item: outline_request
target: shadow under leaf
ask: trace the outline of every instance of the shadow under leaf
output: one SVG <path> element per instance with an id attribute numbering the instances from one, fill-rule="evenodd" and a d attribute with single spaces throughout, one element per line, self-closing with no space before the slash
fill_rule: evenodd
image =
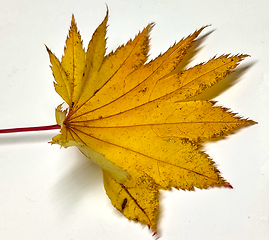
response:
<path id="1" fill-rule="evenodd" d="M 231 87 L 238 83 L 240 78 L 248 71 L 250 67 L 251 67 L 256 63 L 250 63 L 247 65 L 241 65 L 234 70 L 229 76 L 223 79 L 217 83 L 213 86 L 207 89 L 202 93 L 194 97 L 188 99 L 189 101 L 196 100 L 211 100 L 215 98 L 220 95 L 226 91 Z"/>
<path id="2" fill-rule="evenodd" d="M 12 133 L 8 133 L 8 135 L 4 134 L 0 134 L 0 146 L 3 145 L 23 144 L 29 144 L 39 142 L 49 142 L 52 138 L 52 137 L 56 135 L 55 132 L 49 131 L 51 132 L 36 132 Z"/>
<path id="3" fill-rule="evenodd" d="M 100 167 L 82 154 L 78 151 L 74 151 L 77 153 L 73 156 L 75 164 L 70 171 L 66 173 L 57 181 L 52 190 L 53 197 L 53 201 L 58 202 L 65 208 L 69 208 L 70 206 L 75 205 L 82 200 L 85 195 L 91 193 L 96 196 L 96 191 L 101 192 L 99 191 L 104 191 L 102 185 L 102 172 Z M 70 210 L 72 212 L 72 206 Z"/>

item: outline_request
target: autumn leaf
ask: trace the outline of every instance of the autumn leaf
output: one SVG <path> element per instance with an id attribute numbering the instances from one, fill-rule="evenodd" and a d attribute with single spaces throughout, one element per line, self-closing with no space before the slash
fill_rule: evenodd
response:
<path id="1" fill-rule="evenodd" d="M 176 70 L 179 65 L 196 41 L 198 36 L 205 27 L 201 28 L 172 46 L 163 54 L 148 63 L 149 35 L 154 24 L 150 24 L 133 39 L 121 46 L 117 50 L 106 55 L 106 31 L 109 12 L 94 33 L 86 51 L 83 48 L 82 41 L 73 16 L 63 55 L 61 61 L 47 48 L 51 63 L 51 67 L 55 80 L 54 86 L 56 91 L 69 106 L 67 110 L 62 110 L 62 104 L 56 108 L 56 119 L 61 128 L 61 133 L 53 138 L 52 143 L 65 147 L 76 146 L 88 157 L 102 167 L 105 190 L 113 205 L 129 219 L 149 226 L 153 231 L 157 231 L 158 212 L 159 206 L 158 198 L 160 189 L 170 190 L 172 188 L 187 190 L 204 189 L 211 187 L 232 187 L 229 183 L 221 177 L 219 172 L 210 158 L 205 152 L 201 151 L 201 146 L 204 141 L 221 138 L 241 127 L 254 124 L 254 121 L 238 117 L 227 109 L 222 107 L 216 106 L 214 101 L 204 100 L 191 100 L 196 96 L 228 76 L 233 70 L 247 55 L 224 55 L 213 58 L 207 62 L 182 71 Z"/>

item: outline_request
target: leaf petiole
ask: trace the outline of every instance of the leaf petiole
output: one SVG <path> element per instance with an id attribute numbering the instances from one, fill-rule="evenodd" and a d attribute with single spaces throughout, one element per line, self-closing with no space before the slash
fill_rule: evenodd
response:
<path id="1" fill-rule="evenodd" d="M 57 124 L 53 125 L 44 126 L 32 127 L 28 127 L 18 128 L 4 129 L 0 129 L 0 134 L 3 133 L 12 133 L 23 132 L 36 131 L 53 130 L 57 129 L 61 129 L 61 126 Z"/>

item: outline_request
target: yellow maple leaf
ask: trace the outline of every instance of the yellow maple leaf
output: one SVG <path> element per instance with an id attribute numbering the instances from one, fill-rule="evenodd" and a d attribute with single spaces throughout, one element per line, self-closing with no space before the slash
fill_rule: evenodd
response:
<path id="1" fill-rule="evenodd" d="M 81 37 L 73 17 L 63 56 L 61 62 L 47 47 L 55 80 L 54 86 L 57 92 L 69 106 L 68 110 L 62 110 L 60 104 L 56 110 L 56 119 L 61 128 L 61 133 L 53 138 L 52 143 L 57 143 L 64 147 L 76 146 L 88 157 L 102 167 L 105 190 L 113 205 L 129 219 L 148 225 L 155 232 L 157 228 L 158 212 L 159 207 L 158 196 L 160 189 L 168 190 L 172 188 L 187 190 L 202 189 L 210 187 L 232 187 L 220 175 L 213 162 L 208 155 L 200 150 L 201 144 L 207 140 L 219 138 L 233 132 L 240 127 L 256 123 L 253 121 L 237 117 L 225 108 L 214 106 L 215 102 L 204 100 L 192 100 L 192 99 L 230 74 L 240 61 L 248 55 L 223 55 L 217 58 L 213 58 L 207 62 L 182 71 L 176 69 L 195 42 L 203 27 L 172 46 L 166 52 L 146 64 L 149 48 L 149 34 L 154 24 L 150 24 L 132 40 L 125 45 L 120 46 L 116 51 L 106 55 L 106 31 L 108 16 L 108 11 L 106 17 L 95 31 L 86 51 L 83 49 Z"/>

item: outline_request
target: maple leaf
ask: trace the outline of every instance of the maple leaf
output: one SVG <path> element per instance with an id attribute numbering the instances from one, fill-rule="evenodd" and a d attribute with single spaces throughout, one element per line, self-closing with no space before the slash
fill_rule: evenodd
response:
<path id="1" fill-rule="evenodd" d="M 247 55 L 224 55 L 213 58 L 207 62 L 182 71 L 175 70 L 186 55 L 195 42 L 198 36 L 205 27 L 201 28 L 172 46 L 166 52 L 155 59 L 147 63 L 149 47 L 149 34 L 154 24 L 150 24 L 133 39 L 118 48 L 115 52 L 105 55 L 106 49 L 106 32 L 108 13 L 94 33 L 86 51 L 83 48 L 82 41 L 73 16 L 63 56 L 60 62 L 47 47 L 55 80 L 54 85 L 56 91 L 70 107 L 66 110 L 62 111 L 62 104 L 56 108 L 56 119 L 61 128 L 61 133 L 53 138 L 51 143 L 58 144 L 64 147 L 76 146 L 88 157 L 102 167 L 105 190 L 113 205 L 129 219 L 148 225 L 153 231 L 157 230 L 158 211 L 159 207 L 158 197 L 160 189 L 168 190 L 172 188 L 187 190 L 202 189 L 213 187 L 232 187 L 229 183 L 223 179 L 209 156 L 200 150 L 201 144 L 205 141 L 222 137 L 243 126 L 254 124 L 254 121 L 238 117 L 227 109 L 216 106 L 213 100 L 190 100 L 229 75 L 232 71 Z"/>

